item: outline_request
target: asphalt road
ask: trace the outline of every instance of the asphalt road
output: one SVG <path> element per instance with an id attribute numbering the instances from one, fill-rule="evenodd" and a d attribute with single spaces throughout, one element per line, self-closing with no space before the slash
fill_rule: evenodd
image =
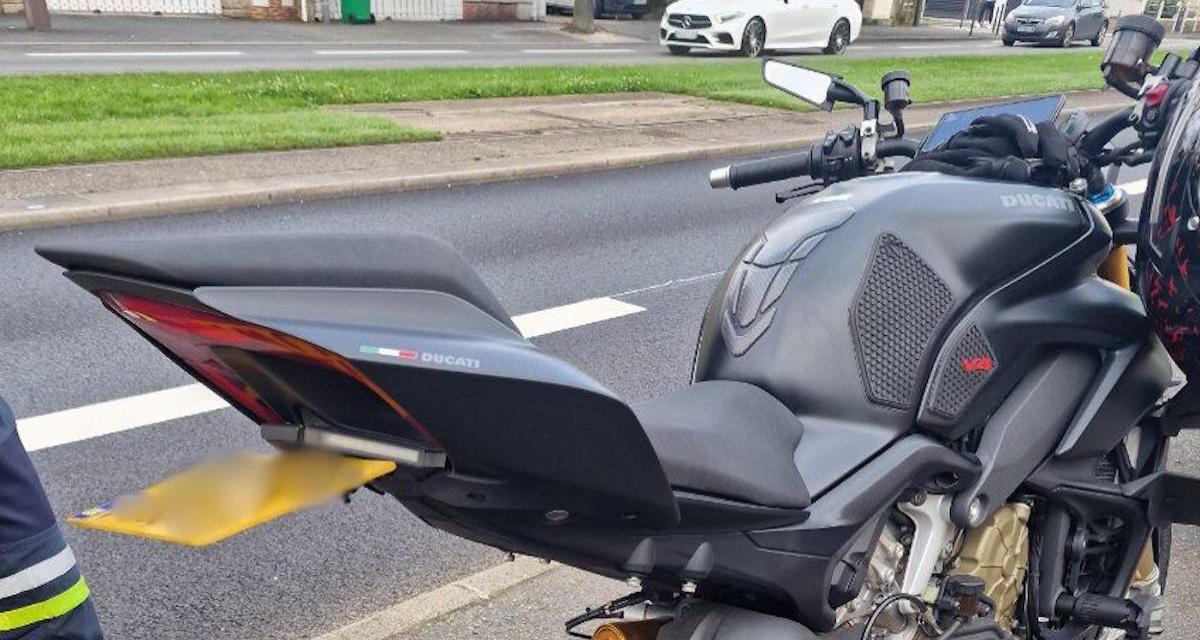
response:
<path id="1" fill-rule="evenodd" d="M 374 25 L 276 23 L 204 18 L 176 18 L 56 15 L 54 32 L 47 34 L 25 32 L 19 17 L 0 17 L 0 75 L 79 72 L 163 71 L 204 71 L 258 69 L 392 68 L 397 67 L 628 64 L 688 61 L 699 63 L 731 56 L 705 53 L 685 57 L 673 56 L 657 44 L 657 21 L 603 21 L 604 34 L 586 39 L 562 31 L 562 17 L 546 23 L 418 23 L 384 22 Z M 876 27 L 852 46 L 847 55 L 853 59 L 892 56 L 1011 55 L 1060 49 L 1030 46 L 1004 47 L 997 41 L 984 39 L 948 39 L 945 29 L 934 29 L 898 38 Z"/>
<path id="2" fill-rule="evenodd" d="M 418 230 L 446 238 L 468 258 L 512 313 L 522 313 L 607 295 L 646 308 L 645 312 L 536 338 L 538 345 L 570 361 L 630 400 L 644 399 L 685 383 L 702 311 L 716 277 L 755 230 L 780 213 L 768 186 L 731 193 L 709 191 L 705 175 L 717 162 L 705 161 L 566 177 L 0 235 L 0 345 L 0 390 L 21 419 L 185 384 L 192 380 L 32 253 L 35 246 L 62 240 L 350 229 L 366 232 Z M 110 638 L 169 639 L 303 638 L 330 630 L 379 609 L 499 562 L 500 554 L 427 528 L 388 498 L 366 494 L 347 505 L 332 504 L 283 519 L 209 549 L 191 550 L 71 528 L 67 534 L 82 562 Z M 57 512 L 66 515 L 149 484 L 176 471 L 233 449 L 264 449 L 251 423 L 227 409 L 35 452 L 34 457 Z M 1185 531 L 1177 539 L 1175 611 L 1194 623 L 1200 587 L 1195 578 L 1196 538 Z M 1182 465 L 1200 469 L 1200 448 L 1186 440 L 1176 450 Z"/>

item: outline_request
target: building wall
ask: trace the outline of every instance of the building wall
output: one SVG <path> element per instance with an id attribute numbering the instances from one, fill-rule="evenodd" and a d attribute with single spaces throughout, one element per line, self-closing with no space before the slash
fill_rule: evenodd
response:
<path id="1" fill-rule="evenodd" d="M 898 0 L 863 0 L 862 8 L 864 21 L 869 24 L 890 24 L 894 13 L 894 4 L 898 4 Z"/>
<path id="2" fill-rule="evenodd" d="M 20 0 L 0 0 L 0 15 L 18 14 L 23 12 L 23 2 Z"/>
<path id="3" fill-rule="evenodd" d="M 1145 0 L 1107 0 L 1109 9 L 1109 15 L 1115 17 L 1142 13 L 1145 6 Z"/>
<path id="4" fill-rule="evenodd" d="M 916 2 L 901 0 L 863 0 L 863 6 L 864 22 L 871 24 L 895 24 L 901 21 L 906 22 L 911 19 L 911 14 Z M 1142 13 L 1145 6 L 1146 0 L 1107 0 L 1110 16 L 1114 17 Z"/>
<path id="5" fill-rule="evenodd" d="M 299 18 L 298 0 L 222 0 L 222 14 L 229 17 L 233 17 L 266 20 L 295 20 Z"/>

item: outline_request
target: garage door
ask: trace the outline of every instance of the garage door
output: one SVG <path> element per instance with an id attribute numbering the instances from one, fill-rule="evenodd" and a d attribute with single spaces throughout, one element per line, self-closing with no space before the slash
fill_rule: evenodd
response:
<path id="1" fill-rule="evenodd" d="M 924 16 L 935 18 L 946 18 L 957 19 L 963 17 L 963 8 L 968 0 L 926 0 L 925 7 Z"/>
<path id="2" fill-rule="evenodd" d="M 47 0 L 48 7 L 51 11 L 125 13 L 199 14 L 221 14 L 221 0 Z"/>
<path id="3" fill-rule="evenodd" d="M 389 19 L 411 21 L 428 21 L 461 20 L 463 16 L 463 5 L 462 0 L 371 0 L 372 10 L 378 20 Z"/>

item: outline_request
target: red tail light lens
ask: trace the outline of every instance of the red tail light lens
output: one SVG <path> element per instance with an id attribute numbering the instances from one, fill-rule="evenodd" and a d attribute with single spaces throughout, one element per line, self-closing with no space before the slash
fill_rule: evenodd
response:
<path id="1" fill-rule="evenodd" d="M 253 418 L 263 424 L 285 424 L 278 408 L 274 407 L 218 356 L 217 349 L 234 348 L 249 352 L 287 358 L 334 372 L 351 379 L 369 390 L 405 421 L 410 428 L 430 443 L 441 448 L 435 437 L 400 404 L 341 356 L 293 336 L 239 320 L 209 309 L 200 309 L 118 293 L 106 292 L 99 295 L 107 307 L 179 359 L 198 376 Z"/>

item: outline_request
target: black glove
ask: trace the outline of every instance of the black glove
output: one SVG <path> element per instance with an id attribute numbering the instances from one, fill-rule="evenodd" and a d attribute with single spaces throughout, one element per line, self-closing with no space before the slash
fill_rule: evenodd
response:
<path id="1" fill-rule="evenodd" d="M 1053 187 L 1067 187 L 1074 178 L 1084 177 L 1098 190 L 1103 184 L 1098 172 L 1091 167 L 1053 123 L 1034 123 L 1023 116 L 1004 114 L 978 118 L 965 130 L 956 134 L 938 148 L 920 155 L 904 167 L 903 171 L 930 171 L 955 175 L 1030 183 Z"/>

